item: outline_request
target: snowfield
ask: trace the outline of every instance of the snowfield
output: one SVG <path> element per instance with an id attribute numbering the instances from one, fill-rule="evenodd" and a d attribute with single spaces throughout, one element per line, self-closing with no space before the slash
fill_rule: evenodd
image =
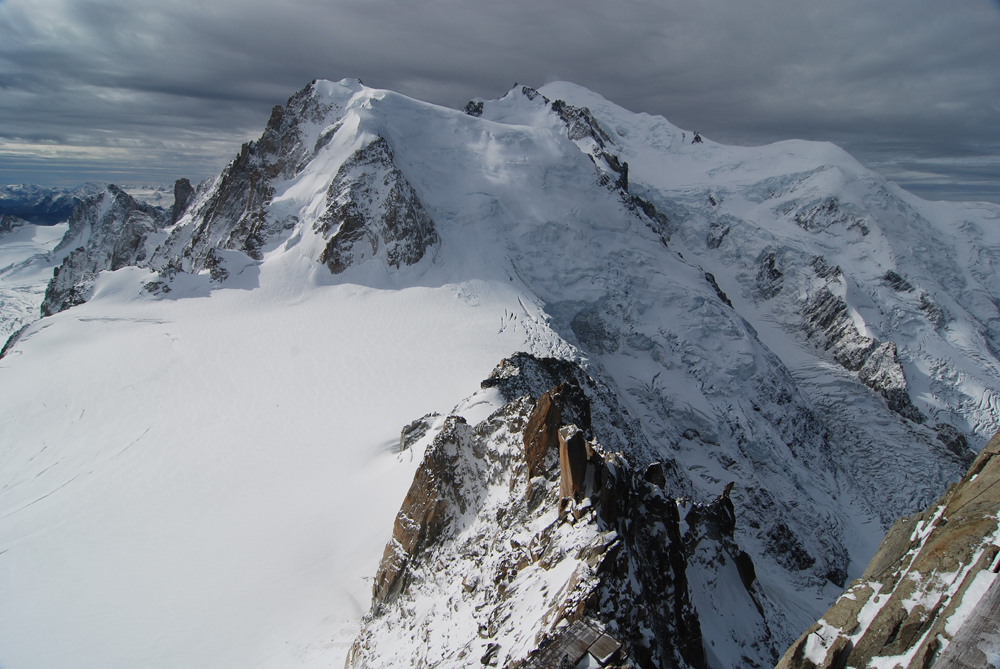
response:
<path id="1" fill-rule="evenodd" d="M 93 301 L 53 317 L 3 361 L 2 494 L 2 666 L 125 666 L 339 666 L 370 598 L 370 579 L 418 460 L 397 455 L 400 426 L 425 413 L 454 406 L 502 358 L 524 345 L 513 328 L 498 332 L 505 311 L 519 309 L 516 295 L 505 285 L 475 283 L 428 288 L 380 289 L 354 285 L 294 288 L 263 270 L 260 289 L 219 289 L 208 294 L 155 301 L 138 296 L 146 271 L 129 268 L 101 278 Z"/>
<path id="2" fill-rule="evenodd" d="M 752 557 L 763 605 L 751 602 L 736 570 L 699 553 L 688 573 L 712 668 L 738 667 L 749 654 L 767 663 L 812 623 L 865 567 L 889 524 L 938 496 L 1000 425 L 1000 207 L 924 202 L 871 173 L 834 145 L 793 141 L 753 148 L 723 146 L 645 114 L 633 114 L 572 83 L 517 89 L 467 115 L 347 81 L 313 83 L 217 178 L 202 185 L 182 218 L 139 239 L 151 252 L 123 268 L 78 277 L 86 302 L 31 323 L 0 361 L 0 667 L 341 667 L 371 605 L 372 579 L 423 451 L 399 452 L 400 428 L 426 413 L 463 414 L 473 426 L 502 403 L 475 393 L 500 360 L 518 351 L 575 361 L 610 388 L 642 431 L 628 457 L 678 464 L 678 497 L 703 504 L 735 481 L 736 541 Z M 51 272 L 73 248 L 109 244 L 90 227 L 25 228 L 0 239 L 0 334 L 12 333 L 35 317 Z M 389 666 L 412 637 L 373 655 Z M 94 202 L 97 222 L 113 208 L 110 190 Z M 424 601 L 418 608 L 427 619 L 446 614 Z M 439 628 L 466 629 L 455 617 Z M 725 609 L 730 600 L 753 619 Z M 67 246 L 49 254 L 64 232 Z"/>
<path id="3" fill-rule="evenodd" d="M 15 331 L 37 319 L 46 285 L 51 277 L 53 268 L 61 258 L 49 256 L 49 252 L 53 250 L 68 229 L 64 223 L 52 226 L 25 225 L 0 236 L 0 338 L 6 339 Z"/>

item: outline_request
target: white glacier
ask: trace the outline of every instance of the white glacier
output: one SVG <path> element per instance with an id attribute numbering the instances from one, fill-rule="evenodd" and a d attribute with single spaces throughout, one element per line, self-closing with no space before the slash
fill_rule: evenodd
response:
<path id="1" fill-rule="evenodd" d="M 370 600 L 371 580 L 418 461 L 419 449 L 397 454 L 400 428 L 426 413 L 454 411 L 475 425 L 498 400 L 472 395 L 500 359 L 519 351 L 574 360 L 615 388 L 620 402 L 642 426 L 644 457 L 678 462 L 696 502 L 711 500 L 732 480 L 739 543 L 753 558 L 775 644 L 789 643 L 827 608 L 847 579 L 861 573 L 889 522 L 926 504 L 963 472 L 968 453 L 949 451 L 932 427 L 947 423 L 978 448 L 1000 427 L 1000 310 L 998 206 L 927 203 L 885 181 L 832 144 L 793 141 L 755 148 L 722 146 L 646 114 L 633 114 L 572 83 L 514 89 L 476 117 L 346 81 L 312 84 L 294 137 L 269 183 L 259 248 L 208 222 L 225 195 L 226 174 L 205 185 L 147 263 L 100 274 L 88 302 L 33 323 L 0 362 L 0 648 L 2 667 L 214 667 L 341 666 Z M 433 221 L 439 240 L 414 264 L 387 265 L 385 236 L 338 275 L 319 262 L 330 239 L 317 223 L 342 200 L 328 190 L 352 155 L 382 138 L 391 150 L 391 161 Z M 711 667 L 739 666 L 742 640 L 760 632 L 736 609 L 711 616 L 735 581 L 730 572 L 697 577 L 694 601 L 712 639 Z M 871 388 L 836 356 L 825 329 L 810 330 L 804 315 L 824 288 L 845 318 L 854 350 L 887 343 Z M 923 425 L 892 409 L 885 379 L 901 379 Z M 552 108 L 556 99 L 589 112 L 600 130 L 588 135 L 587 116 L 577 132 Z M 160 293 L 144 289 L 175 258 L 180 270 Z M 229 276 L 216 280 L 198 255 L 210 246 Z M 384 204 L 395 183 L 381 177 L 368 186 L 373 202 Z M 892 270 L 913 288 L 899 291 L 885 279 Z M 0 291 L 18 288 L 10 272 L 0 275 Z M 37 299 L 46 277 L 31 275 Z M 4 310 L 1 332 L 17 330 Z M 667 219 L 644 213 L 640 200 Z"/>

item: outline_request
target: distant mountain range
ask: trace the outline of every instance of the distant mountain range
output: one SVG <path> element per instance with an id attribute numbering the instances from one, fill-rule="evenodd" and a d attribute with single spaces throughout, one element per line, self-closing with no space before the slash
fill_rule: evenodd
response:
<path id="1" fill-rule="evenodd" d="M 76 205 L 85 198 L 103 192 L 106 184 L 94 182 L 89 182 L 73 188 L 59 188 L 42 186 L 34 184 L 0 185 L 0 215 L 12 216 L 37 225 L 50 225 L 67 221 Z M 121 185 L 122 189 L 137 199 L 155 206 L 164 206 L 172 203 L 172 193 L 170 188 L 160 185 Z"/>

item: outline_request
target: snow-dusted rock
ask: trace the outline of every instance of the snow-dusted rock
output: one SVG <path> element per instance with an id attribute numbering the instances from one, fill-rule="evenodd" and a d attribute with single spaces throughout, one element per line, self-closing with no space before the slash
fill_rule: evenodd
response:
<path id="1" fill-rule="evenodd" d="M 171 208 L 169 224 L 174 225 L 185 212 L 196 194 L 196 191 L 188 179 L 183 178 L 176 181 L 174 187 L 174 202 Z"/>
<path id="2" fill-rule="evenodd" d="M 889 531 L 861 578 L 855 581 L 830 609 L 791 646 L 776 667 L 782 669 L 845 667 L 902 667 L 906 669 L 927 669 L 931 667 L 987 667 L 1000 651 L 1000 623 L 995 616 L 997 562 L 1000 555 L 1000 494 L 995 487 L 1000 478 L 1000 434 L 981 451 L 964 478 L 924 512 L 900 519 Z M 966 628 L 977 630 L 975 634 L 963 634 Z"/>
<path id="3" fill-rule="evenodd" d="M 367 257 L 383 257 L 387 266 L 396 268 L 417 263 L 438 240 L 433 223 L 408 182 L 393 164 L 391 150 L 384 139 L 379 138 L 357 152 L 342 165 L 327 194 L 327 211 L 314 223 L 314 229 L 328 241 L 319 259 L 336 275 Z"/>
<path id="4" fill-rule="evenodd" d="M 28 222 L 16 216 L 6 214 L 2 214 L 0 217 L 0 235 L 1 235 L 11 232 L 15 229 L 28 224 Z"/>
<path id="5" fill-rule="evenodd" d="M 84 302 L 89 298 L 92 281 L 99 272 L 137 265 L 147 260 L 150 250 L 146 244 L 148 237 L 164 225 L 164 213 L 149 204 L 137 201 L 117 186 L 109 185 L 103 193 L 91 197 L 78 204 L 69 220 L 69 228 L 53 253 L 70 249 L 63 263 L 55 269 L 53 277 L 48 285 L 41 309 L 42 316 L 49 316 Z"/>
<path id="6" fill-rule="evenodd" d="M 765 607 L 773 607 L 757 583 L 753 561 L 733 539 L 737 522 L 728 484 L 715 500 L 701 505 L 675 496 L 685 475 L 672 462 L 638 465 L 630 453 L 606 451 L 593 437 L 593 414 L 601 421 L 622 408 L 606 404 L 598 384 L 581 370 L 557 361 L 521 356 L 503 361 L 485 387 L 529 388 L 543 378 L 561 377 L 557 386 L 534 397 L 529 392 L 511 400 L 475 426 L 455 415 L 440 422 L 405 498 L 374 581 L 372 609 L 347 661 L 351 667 L 388 667 L 406 663 L 462 668 L 478 660 L 487 665 L 530 666 L 549 643 L 555 642 L 568 623 L 590 620 L 624 644 L 626 654 L 641 666 L 707 667 L 733 663 L 770 664 L 777 660 L 777 643 L 767 624 Z M 738 648 L 720 636 L 719 618 L 739 622 Z"/>

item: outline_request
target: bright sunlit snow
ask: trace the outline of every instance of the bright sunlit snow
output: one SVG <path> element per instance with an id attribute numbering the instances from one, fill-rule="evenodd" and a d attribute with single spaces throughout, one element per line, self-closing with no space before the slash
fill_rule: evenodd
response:
<path id="1" fill-rule="evenodd" d="M 609 165 L 592 136 L 572 137 L 538 92 L 513 91 L 475 117 L 348 81 L 317 83 L 311 93 L 323 111 L 303 122 L 298 140 L 308 150 L 293 175 L 276 178 L 268 217 L 289 224 L 266 242 L 259 262 L 232 248 L 220 252 L 229 278 L 180 273 L 164 294 L 143 289 L 155 274 L 137 266 L 100 274 L 88 302 L 31 324 L 0 364 L 0 667 L 340 667 L 371 599 L 371 580 L 421 454 L 397 452 L 401 426 L 430 412 L 447 413 L 472 394 L 501 359 L 517 351 L 577 359 L 615 387 L 622 405 L 639 420 L 653 458 L 677 461 L 699 503 L 733 480 L 740 544 L 753 556 L 775 638 L 792 640 L 842 591 L 829 580 L 860 575 L 889 521 L 927 504 L 962 467 L 935 438 L 934 425 L 953 424 L 979 447 L 1000 425 L 1000 370 L 991 341 L 1000 341 L 998 208 L 923 202 L 871 173 L 834 145 L 790 141 L 758 148 L 726 147 L 644 114 L 632 114 L 579 87 L 559 82 L 540 89 L 546 97 L 589 109 L 628 168 L 629 194 L 643 197 L 669 218 L 669 230 L 650 227 L 608 183 Z M 336 276 L 320 261 L 327 239 L 319 226 L 336 176 L 352 155 L 382 137 L 441 238 L 416 265 L 391 268 L 383 246 Z M 927 424 L 908 422 L 804 331 L 803 314 L 811 296 L 827 285 L 860 336 L 894 344 L 899 359 L 872 372 L 886 383 L 903 383 Z M 34 320 L 57 257 L 45 256 L 65 229 L 30 227 L 0 238 L 0 335 Z M 716 643 L 709 653 L 714 667 L 740 662 L 742 638 L 761 633 L 740 611 L 756 612 L 745 600 L 712 618 L 740 581 L 729 571 L 697 570 L 694 602 Z M 790 567 L 773 530 L 781 523 L 813 561 Z M 203 210 L 191 209 L 170 233 L 175 249 L 195 237 Z M 889 269 L 910 281 L 912 292 L 886 286 Z M 486 417 L 475 401 L 458 408 L 472 423 Z M 221 177 L 198 193 L 200 207 L 220 188 Z M 384 198 L 389 177 L 365 191 Z"/>

